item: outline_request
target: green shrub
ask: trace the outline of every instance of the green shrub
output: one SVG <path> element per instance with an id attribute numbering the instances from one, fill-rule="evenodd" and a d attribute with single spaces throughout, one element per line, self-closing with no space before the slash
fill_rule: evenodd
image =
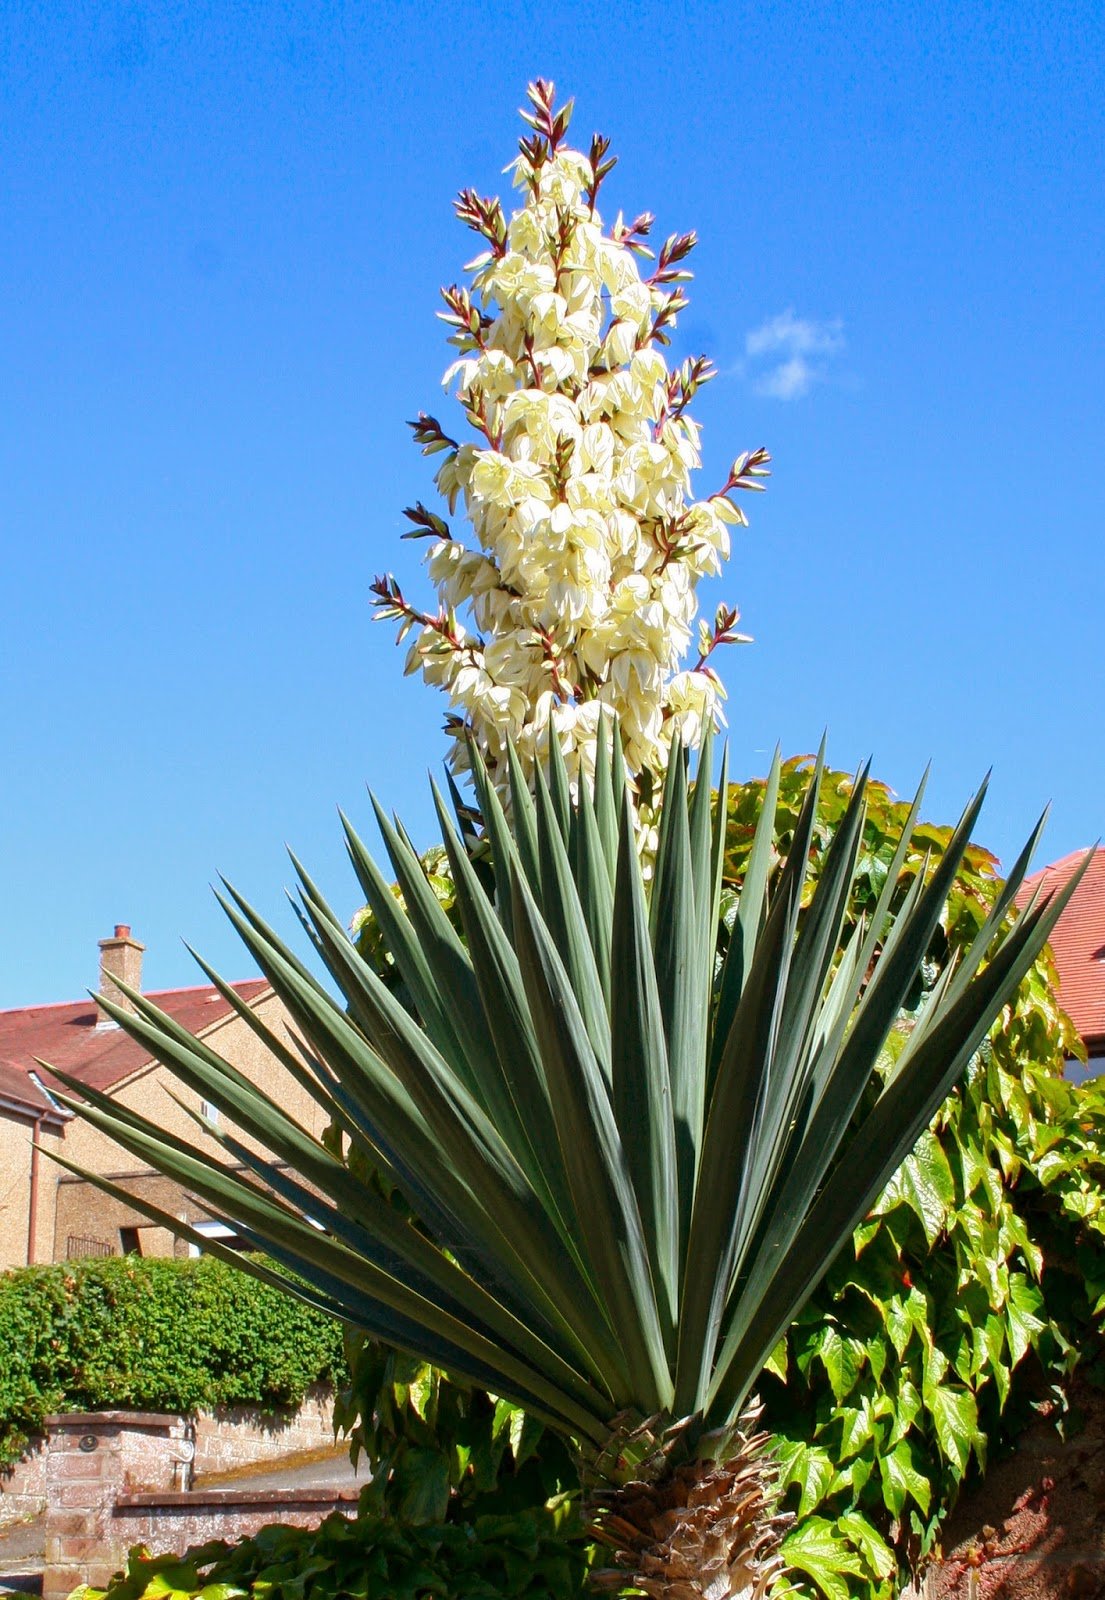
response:
<path id="1" fill-rule="evenodd" d="M 345 1381 L 340 1326 L 296 1300 L 210 1257 L 186 1260 L 121 1257 L 19 1269 L 0 1275 L 0 1464 L 13 1462 L 49 1412 L 68 1409 L 129 1408 L 185 1412 L 220 1405 L 277 1406 L 298 1404 L 313 1382 Z"/>
<path id="2" fill-rule="evenodd" d="M 580 1600 L 590 1557 L 590 1547 L 572 1526 L 568 1507 L 563 1504 L 506 1516 L 486 1516 L 470 1524 L 415 1526 L 367 1515 L 351 1521 L 334 1514 L 313 1531 L 273 1525 L 233 1546 L 216 1541 L 184 1556 L 151 1557 L 141 1548 L 132 1552 L 125 1572 L 118 1574 L 106 1591 L 79 1588 L 70 1600 L 224 1600 L 417 1600 Z"/>

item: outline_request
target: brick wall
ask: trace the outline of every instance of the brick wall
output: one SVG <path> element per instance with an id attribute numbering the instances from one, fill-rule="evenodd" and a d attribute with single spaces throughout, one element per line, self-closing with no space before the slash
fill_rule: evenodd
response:
<path id="1" fill-rule="evenodd" d="M 195 1475 L 198 1480 L 256 1464 L 272 1462 L 282 1457 L 332 1446 L 334 1439 L 332 1391 L 321 1385 L 310 1389 L 298 1411 L 264 1412 L 253 1408 L 235 1407 L 200 1413 L 195 1417 Z"/>
<path id="2" fill-rule="evenodd" d="M 116 1501 L 122 1493 L 176 1490 L 191 1455 L 191 1425 L 182 1417 L 154 1413 L 104 1412 L 60 1414 L 47 1419 L 46 1489 L 47 1503 L 44 1600 L 62 1600 L 82 1581 L 102 1586 L 116 1569 L 127 1548 L 114 1533 L 113 1522 Z"/>
<path id="3" fill-rule="evenodd" d="M 36 1515 L 43 1510 L 46 1500 L 46 1442 L 44 1436 L 33 1439 L 22 1458 L 11 1467 L 0 1469 L 0 1530 L 11 1524 Z"/>
<path id="4" fill-rule="evenodd" d="M 115 1564 L 118 1568 L 128 1549 L 141 1542 L 154 1551 L 181 1551 L 214 1539 L 235 1540 L 253 1535 L 270 1523 L 311 1528 L 335 1511 L 353 1516 L 359 1495 L 357 1490 L 250 1491 L 235 1489 L 156 1494 L 139 1492 L 120 1496 L 106 1532 L 121 1553 Z M 63 1592 L 44 1587 L 44 1600 L 64 1600 Z"/>
<path id="5" fill-rule="evenodd" d="M 277 1463 L 283 1458 L 330 1447 L 334 1442 L 332 1392 L 322 1385 L 312 1387 L 298 1410 L 265 1411 L 246 1407 L 221 1408 L 194 1416 L 194 1474 L 201 1480 L 255 1465 Z M 47 1451 L 45 1438 L 34 1439 L 22 1459 L 11 1468 L 0 1470 L 0 1528 L 44 1511 L 47 1494 Z"/>
<path id="6" fill-rule="evenodd" d="M 214 1538 L 236 1540 L 276 1521 L 295 1526 L 314 1526 L 333 1511 L 355 1513 L 357 1490 L 250 1491 L 241 1489 L 181 1490 L 182 1470 L 191 1466 L 193 1427 L 184 1417 L 151 1413 L 106 1412 L 89 1414 L 69 1413 L 49 1418 L 45 1470 L 47 1502 L 43 1600 L 63 1600 L 82 1582 L 101 1588 L 124 1563 L 129 1549 L 137 1544 L 180 1552 Z"/>
<path id="7" fill-rule="evenodd" d="M 1065 1409 L 1052 1403 L 1021 1436 L 1014 1451 L 992 1462 L 985 1476 L 970 1483 L 942 1530 L 943 1559 L 931 1564 L 921 1584 L 903 1593 L 902 1600 L 1105 1600 L 1105 1392 L 1076 1373 L 1065 1394 Z"/>

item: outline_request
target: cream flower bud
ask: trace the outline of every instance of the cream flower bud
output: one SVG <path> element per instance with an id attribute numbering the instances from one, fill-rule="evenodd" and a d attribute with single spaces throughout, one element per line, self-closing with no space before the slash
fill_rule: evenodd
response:
<path id="1" fill-rule="evenodd" d="M 635 349 L 639 330 L 633 322 L 628 320 L 618 320 L 611 325 L 603 342 L 602 349 L 603 358 L 609 367 L 623 366 L 630 359 Z"/>

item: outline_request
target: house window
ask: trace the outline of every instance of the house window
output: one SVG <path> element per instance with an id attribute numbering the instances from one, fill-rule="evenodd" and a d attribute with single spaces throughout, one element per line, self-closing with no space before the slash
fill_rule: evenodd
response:
<path id="1" fill-rule="evenodd" d="M 125 1255 L 165 1258 L 174 1255 L 174 1238 L 171 1230 L 154 1224 L 120 1226 L 119 1235 L 121 1252 Z"/>
<path id="2" fill-rule="evenodd" d="M 193 1231 L 202 1237 L 216 1240 L 229 1249 L 243 1251 L 251 1248 L 250 1244 L 226 1224 L 214 1221 L 203 1221 L 192 1224 Z M 190 1241 L 188 1248 L 189 1256 L 196 1257 L 202 1254 L 202 1246 Z"/>

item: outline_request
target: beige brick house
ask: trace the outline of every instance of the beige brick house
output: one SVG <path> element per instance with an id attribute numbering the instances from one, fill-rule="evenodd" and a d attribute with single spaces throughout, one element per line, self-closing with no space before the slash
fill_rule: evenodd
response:
<path id="1" fill-rule="evenodd" d="M 219 1146 L 207 1139 L 167 1091 L 171 1087 L 184 1103 L 200 1109 L 200 1098 L 180 1085 L 90 999 L 0 1012 L 0 1268 L 88 1255 L 187 1253 L 188 1246 L 149 1222 L 141 1213 L 64 1171 L 33 1147 L 36 1143 L 147 1198 L 179 1219 L 213 1230 L 200 1206 L 174 1184 L 138 1164 L 100 1132 L 64 1110 L 50 1097 L 49 1074 L 36 1063 L 46 1061 L 216 1154 Z M 212 986 L 153 992 L 148 998 L 267 1091 L 314 1133 L 322 1133 L 323 1119 L 318 1107 L 273 1059 L 255 1033 Z M 110 995 L 114 975 L 140 990 L 143 946 L 120 924 L 112 937 L 100 942 L 100 991 Z M 234 984 L 236 992 L 273 1033 L 290 1043 L 283 1008 L 263 979 Z"/>

